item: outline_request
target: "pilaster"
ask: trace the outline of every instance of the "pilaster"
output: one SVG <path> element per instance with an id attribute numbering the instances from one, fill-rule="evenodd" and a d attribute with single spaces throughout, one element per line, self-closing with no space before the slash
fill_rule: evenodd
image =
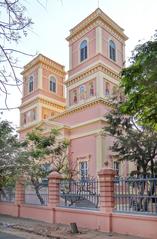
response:
<path id="1" fill-rule="evenodd" d="M 99 26 L 97 26 L 96 31 L 96 54 L 101 53 L 102 55 L 102 28 Z"/>
<path id="2" fill-rule="evenodd" d="M 38 89 L 42 89 L 42 65 L 40 65 L 38 69 Z"/>

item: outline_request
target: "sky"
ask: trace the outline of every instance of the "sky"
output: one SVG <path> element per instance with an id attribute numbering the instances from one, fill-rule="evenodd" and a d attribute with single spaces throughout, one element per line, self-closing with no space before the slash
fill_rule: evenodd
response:
<path id="1" fill-rule="evenodd" d="M 68 43 L 65 39 L 69 34 L 69 30 L 90 14 L 98 7 L 98 2 L 101 9 L 119 25 L 125 30 L 125 34 L 130 38 L 126 43 L 126 60 L 131 56 L 131 52 L 140 40 L 145 41 L 149 40 L 157 28 L 157 17 L 156 13 L 157 7 L 157 0 L 82 0 L 22 0 L 27 9 L 27 15 L 32 18 L 34 24 L 28 32 L 27 37 L 22 39 L 20 43 L 15 47 L 26 52 L 34 55 L 38 53 L 41 53 L 65 66 L 65 69 L 68 70 L 69 57 L 68 54 Z M 22 93 L 14 87 L 9 90 L 8 107 L 16 107 L 20 106 Z M 6 119 L 13 123 L 14 127 L 19 127 L 19 109 L 14 110 L 5 111 L 0 115 L 0 119 Z M 23 66 L 33 59 L 30 57 L 21 57 L 19 59 L 19 64 Z M 4 98 L 0 97 L 0 108 L 4 107 Z"/>

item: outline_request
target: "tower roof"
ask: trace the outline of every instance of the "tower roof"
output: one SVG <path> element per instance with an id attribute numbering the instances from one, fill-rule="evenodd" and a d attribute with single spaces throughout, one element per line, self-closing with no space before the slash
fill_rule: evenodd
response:
<path id="1" fill-rule="evenodd" d="M 65 68 L 64 66 L 60 64 L 45 56 L 41 54 L 38 55 L 32 60 L 27 64 L 24 66 L 24 70 L 21 73 L 22 75 L 28 70 L 34 66 L 39 63 L 42 63 L 50 66 L 51 67 L 52 67 L 60 71 L 60 72 L 64 72 L 64 68 Z"/>
<path id="2" fill-rule="evenodd" d="M 81 31 L 82 31 L 90 25 L 95 22 L 96 23 L 95 26 L 97 25 L 101 25 L 101 23 L 103 23 L 109 28 L 118 33 L 118 35 L 120 35 L 123 40 L 127 40 L 128 38 L 124 33 L 124 29 L 122 28 L 116 23 L 107 15 L 99 8 L 98 8 L 87 17 L 74 27 L 70 30 L 70 34 L 66 39 L 69 41 L 74 37 Z"/>

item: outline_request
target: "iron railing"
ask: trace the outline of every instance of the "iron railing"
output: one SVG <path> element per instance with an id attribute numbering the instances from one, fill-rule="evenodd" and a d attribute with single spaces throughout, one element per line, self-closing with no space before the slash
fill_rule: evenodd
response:
<path id="1" fill-rule="evenodd" d="M 81 180 L 77 181 L 73 180 L 62 180 L 60 183 L 60 206 L 65 207 L 84 208 L 88 209 L 92 208 L 98 209 L 99 207 L 99 196 L 100 198 L 99 192 L 98 181 L 94 180 Z"/>
<path id="2" fill-rule="evenodd" d="M 40 197 L 38 197 L 36 193 L 25 193 L 25 204 L 39 205 L 43 205 L 44 206 L 48 205 L 48 193 L 42 194 L 44 193 L 40 193 Z"/>
<path id="3" fill-rule="evenodd" d="M 43 205 L 44 206 L 48 205 L 48 188 L 47 184 L 45 184 L 41 183 L 38 188 L 38 190 L 36 193 L 34 186 L 32 184 L 26 183 L 25 187 L 25 191 L 24 200 L 25 204 L 39 205 Z"/>
<path id="4" fill-rule="evenodd" d="M 120 178 L 116 178 L 114 181 L 114 190 L 115 206 L 115 210 L 119 212 L 141 213 L 144 213 L 153 215 L 157 215 L 157 178 L 151 178 L 145 177 L 147 178 L 143 178 L 139 177 L 141 178 L 125 178 L 127 179 Z"/>
<path id="5" fill-rule="evenodd" d="M 10 188 L 5 188 L 1 189 L 0 194 L 0 201 L 2 202 L 6 202 L 11 203 L 15 202 L 15 192 L 14 188 L 12 188 L 8 187 Z"/>

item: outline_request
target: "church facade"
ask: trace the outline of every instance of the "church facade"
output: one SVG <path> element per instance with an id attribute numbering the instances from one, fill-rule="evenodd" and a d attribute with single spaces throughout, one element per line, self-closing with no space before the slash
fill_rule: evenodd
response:
<path id="1" fill-rule="evenodd" d="M 40 54 L 25 66 L 22 73 L 23 77 L 23 93 L 22 102 L 20 108 L 20 127 L 19 131 L 21 140 L 25 137 L 26 133 L 40 125 L 47 133 L 53 128 L 59 128 L 62 136 L 70 140 L 69 150 L 71 155 L 77 166 L 80 177 L 96 177 L 97 173 L 106 163 L 118 171 L 125 176 L 129 173 L 129 166 L 126 162 L 120 165 L 110 150 L 110 146 L 113 140 L 109 135 L 102 135 L 102 128 L 106 125 L 105 114 L 111 110 L 112 106 L 112 97 L 118 93 L 119 74 L 123 66 L 125 55 L 125 42 L 127 39 L 123 29 L 119 26 L 100 9 L 98 8 L 91 14 L 77 25 L 70 30 L 70 35 L 66 38 L 69 43 L 69 68 L 67 80 L 65 80 L 66 73 L 63 66 L 56 62 Z M 64 94 L 66 88 L 66 94 Z"/>

